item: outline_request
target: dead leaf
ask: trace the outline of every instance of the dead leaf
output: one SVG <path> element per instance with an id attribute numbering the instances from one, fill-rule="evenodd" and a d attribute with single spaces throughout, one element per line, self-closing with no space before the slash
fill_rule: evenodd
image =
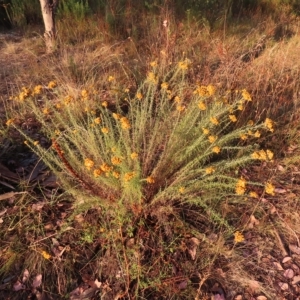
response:
<path id="1" fill-rule="evenodd" d="M 286 269 L 284 272 L 284 275 L 285 277 L 290 279 L 294 277 L 294 271 L 293 270 L 289 268 L 290 269 Z"/>
<path id="2" fill-rule="evenodd" d="M 16 291 L 22 290 L 25 289 L 25 285 L 24 285 L 19 281 L 17 281 L 13 286 L 13 290 Z"/>
<path id="3" fill-rule="evenodd" d="M 246 226 L 250 229 L 255 227 L 254 226 L 260 225 L 258 224 L 260 223 L 259 220 L 256 219 L 254 215 L 251 215 L 250 218 L 248 226 Z"/>
<path id="4" fill-rule="evenodd" d="M 251 293 L 256 294 L 254 293 L 259 293 L 261 289 L 260 283 L 258 281 L 254 280 L 249 280 L 248 282 L 248 286 Z"/>
<path id="5" fill-rule="evenodd" d="M 299 247 L 295 245 L 291 244 L 290 243 L 289 248 L 293 253 L 300 255 L 300 247 Z"/>
<path id="6" fill-rule="evenodd" d="M 286 193 L 287 191 L 285 189 L 281 188 L 275 188 L 275 193 L 282 194 Z"/>
<path id="7" fill-rule="evenodd" d="M 0 200 L 4 200 L 14 197 L 16 195 L 21 194 L 25 194 L 28 192 L 10 192 L 0 195 Z"/>
<path id="8" fill-rule="evenodd" d="M 243 300 L 243 296 L 242 295 L 238 295 L 233 299 L 236 300 Z"/>
<path id="9" fill-rule="evenodd" d="M 266 297 L 262 295 L 257 297 L 256 296 L 256 300 L 267 300 L 267 297 Z"/>
<path id="10" fill-rule="evenodd" d="M 285 169 L 282 165 L 278 165 L 277 169 L 281 172 L 284 172 L 285 170 Z"/>
<path id="11" fill-rule="evenodd" d="M 41 211 L 45 204 L 45 202 L 41 201 L 38 202 L 32 205 L 32 211 Z"/>
<path id="12" fill-rule="evenodd" d="M 294 285 L 300 282 L 300 275 L 298 275 L 294 277 L 292 281 L 292 285 Z"/>
<path id="13" fill-rule="evenodd" d="M 289 285 L 287 283 L 279 282 L 278 284 L 281 289 L 281 290 L 286 291 L 289 289 Z"/>
<path id="14" fill-rule="evenodd" d="M 26 268 L 23 273 L 23 275 L 22 282 L 25 283 L 29 278 L 29 272 Z"/>
<path id="15" fill-rule="evenodd" d="M 198 247 L 200 243 L 199 239 L 198 239 L 194 237 L 193 237 L 189 239 L 188 248 L 188 252 L 190 255 L 193 261 L 194 260 L 196 259 L 197 246 Z"/>
<path id="16" fill-rule="evenodd" d="M 43 275 L 39 274 L 34 278 L 32 285 L 33 288 L 36 288 L 40 286 L 42 282 L 42 276 Z"/>
<path id="17" fill-rule="evenodd" d="M 5 209 L 0 212 L 0 217 L 4 215 L 7 211 L 7 209 Z"/>
<path id="18" fill-rule="evenodd" d="M 273 264 L 277 270 L 281 271 L 284 270 L 280 263 L 278 262 L 273 262 Z"/>

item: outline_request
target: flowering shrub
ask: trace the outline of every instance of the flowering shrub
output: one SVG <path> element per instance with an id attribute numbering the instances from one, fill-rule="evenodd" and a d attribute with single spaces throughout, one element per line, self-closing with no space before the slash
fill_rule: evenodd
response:
<path id="1" fill-rule="evenodd" d="M 227 196 L 254 196 L 250 183 L 236 173 L 239 167 L 255 160 L 272 161 L 273 153 L 268 149 L 258 149 L 255 141 L 265 131 L 274 131 L 274 122 L 268 118 L 262 124 L 252 121 L 240 127 L 236 126 L 240 113 L 252 100 L 251 95 L 245 90 L 236 91 L 234 100 L 229 100 L 225 93 L 221 93 L 212 85 L 191 85 L 185 76 L 190 64 L 190 60 L 183 60 L 165 76 L 158 72 L 158 63 L 150 63 L 150 70 L 143 84 L 132 94 L 128 88 L 119 88 L 113 75 L 106 80 L 114 91 L 115 99 L 102 101 L 93 87 L 82 89 L 77 98 L 72 95 L 60 97 L 60 101 L 39 100 L 45 90 L 59 92 L 59 87 L 55 81 L 51 81 L 46 87 L 36 86 L 32 92 L 27 88 L 23 88 L 16 100 L 31 107 L 47 134 L 53 141 L 52 149 L 45 149 L 37 142 L 29 139 L 25 142 L 41 156 L 58 177 L 66 189 L 75 194 L 84 194 L 98 199 L 99 205 L 117 205 L 129 213 L 134 204 L 149 209 L 157 205 L 190 204 L 205 208 L 212 203 L 217 203 Z M 274 194 L 274 188 L 270 182 L 266 182 L 265 193 Z M 13 118 L 6 121 L 7 126 L 13 126 Z"/>

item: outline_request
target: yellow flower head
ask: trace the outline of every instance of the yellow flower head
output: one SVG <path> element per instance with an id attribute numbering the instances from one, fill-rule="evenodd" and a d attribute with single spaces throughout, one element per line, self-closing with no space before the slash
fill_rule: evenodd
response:
<path id="1" fill-rule="evenodd" d="M 107 101 L 103 101 L 101 104 L 102 106 L 106 108 L 108 105 Z"/>
<path id="2" fill-rule="evenodd" d="M 45 259 L 49 260 L 51 257 L 51 255 L 47 252 L 43 250 L 42 252 L 41 250 L 41 254 Z"/>
<path id="3" fill-rule="evenodd" d="M 179 193 L 182 194 L 185 192 L 185 188 L 184 187 L 180 187 L 179 189 Z"/>
<path id="4" fill-rule="evenodd" d="M 118 157 L 115 156 L 111 158 L 111 162 L 113 165 L 117 165 L 121 164 L 122 160 Z"/>
<path id="5" fill-rule="evenodd" d="M 100 124 L 101 122 L 101 121 L 100 117 L 98 117 L 94 119 L 94 123 L 96 124 Z"/>
<path id="6" fill-rule="evenodd" d="M 260 131 L 257 130 L 253 135 L 255 136 L 253 137 L 259 138 L 261 135 Z"/>
<path id="7" fill-rule="evenodd" d="M 6 121 L 6 125 L 9 126 L 13 124 L 14 120 L 13 119 L 9 119 Z"/>
<path id="8" fill-rule="evenodd" d="M 210 95 L 209 94 L 207 90 L 207 87 L 205 86 L 198 86 L 194 92 L 193 93 L 193 94 L 197 94 L 202 97 Z"/>
<path id="9" fill-rule="evenodd" d="M 242 92 L 242 96 L 244 100 L 248 101 L 252 101 L 252 99 L 250 93 L 245 89 L 243 89 Z"/>
<path id="10" fill-rule="evenodd" d="M 102 127 L 101 129 L 102 133 L 107 134 L 109 131 L 110 130 L 106 127 Z"/>
<path id="11" fill-rule="evenodd" d="M 220 147 L 216 146 L 212 148 L 212 152 L 216 153 L 216 154 L 220 153 L 221 149 Z"/>
<path id="12" fill-rule="evenodd" d="M 95 169 L 93 172 L 94 177 L 97 178 L 101 176 L 103 172 L 101 169 Z"/>
<path id="13" fill-rule="evenodd" d="M 154 181 L 153 177 L 150 176 L 146 178 L 147 183 L 151 184 L 155 183 L 155 179 Z"/>
<path id="14" fill-rule="evenodd" d="M 87 99 L 89 95 L 88 91 L 85 89 L 84 88 L 81 92 L 81 95 L 83 99 Z"/>
<path id="15" fill-rule="evenodd" d="M 125 173 L 124 176 L 124 181 L 126 182 L 130 181 L 134 176 L 135 178 L 136 173 L 134 172 L 127 172 L 129 173 Z"/>
<path id="16" fill-rule="evenodd" d="M 186 107 L 183 105 L 177 105 L 176 108 L 177 111 L 182 112 L 184 111 Z"/>
<path id="17" fill-rule="evenodd" d="M 254 121 L 253 120 L 249 120 L 247 123 L 247 125 L 252 126 L 254 125 Z"/>
<path id="18" fill-rule="evenodd" d="M 235 190 L 237 195 L 243 195 L 245 193 L 246 189 L 246 181 L 242 176 L 241 179 L 239 179 L 236 185 L 236 189 Z"/>
<path id="19" fill-rule="evenodd" d="M 87 157 L 84 161 L 85 168 L 86 167 L 89 171 L 93 166 L 94 168 L 94 161 L 88 158 Z"/>
<path id="20" fill-rule="evenodd" d="M 112 176 L 118 179 L 120 177 L 120 173 L 115 171 L 113 171 L 112 174 Z"/>
<path id="21" fill-rule="evenodd" d="M 216 88 L 212 85 L 208 85 L 206 88 L 208 95 L 211 96 L 215 94 L 216 90 Z"/>
<path id="22" fill-rule="evenodd" d="M 150 62 L 150 64 L 151 67 L 156 67 L 158 65 L 157 62 L 158 61 L 154 61 Z"/>
<path id="23" fill-rule="evenodd" d="M 214 168 L 211 166 L 205 169 L 205 171 L 206 174 L 211 174 L 215 172 L 215 168 Z"/>
<path id="24" fill-rule="evenodd" d="M 161 88 L 167 90 L 169 85 L 168 84 L 167 82 L 164 82 L 161 84 Z"/>
<path id="25" fill-rule="evenodd" d="M 218 119 L 215 117 L 211 117 L 210 119 L 211 123 L 215 124 L 213 125 L 218 125 L 219 123 Z"/>
<path id="26" fill-rule="evenodd" d="M 274 127 L 273 129 L 274 123 L 271 119 L 267 118 L 266 119 L 264 123 L 264 125 L 270 130 L 268 131 L 274 132 Z"/>
<path id="27" fill-rule="evenodd" d="M 180 61 L 178 64 L 179 69 L 185 71 L 183 70 L 187 70 L 189 65 L 189 61 L 187 60 L 183 61 Z"/>
<path id="28" fill-rule="evenodd" d="M 104 163 L 100 166 L 100 169 L 104 172 L 108 172 L 113 168 L 108 165 L 109 164 Z"/>
<path id="29" fill-rule="evenodd" d="M 174 101 L 174 102 L 179 103 L 180 103 L 181 100 L 179 96 L 175 96 Z"/>
<path id="30" fill-rule="evenodd" d="M 42 93 L 43 87 L 42 85 L 38 85 L 34 87 L 33 91 L 33 95 L 38 95 Z"/>
<path id="31" fill-rule="evenodd" d="M 265 191 L 266 193 L 274 196 L 275 194 L 275 187 L 269 182 L 267 182 L 265 186 Z"/>
<path id="32" fill-rule="evenodd" d="M 119 120 L 121 117 L 121 115 L 117 113 L 113 113 L 112 115 L 115 120 Z"/>
<path id="33" fill-rule="evenodd" d="M 50 112 L 48 108 L 45 108 L 42 110 L 43 114 L 48 115 Z"/>
<path id="34" fill-rule="evenodd" d="M 230 118 L 231 122 L 237 122 L 237 119 L 235 115 L 231 114 L 230 116 L 229 114 L 229 120 Z"/>
<path id="35" fill-rule="evenodd" d="M 206 135 L 208 135 L 210 131 L 208 131 L 210 130 L 206 128 L 202 128 L 203 133 Z"/>
<path id="36" fill-rule="evenodd" d="M 133 152 L 133 154 L 132 152 L 130 156 L 132 157 L 130 158 L 134 160 L 138 158 L 138 154 L 136 152 Z"/>
<path id="37" fill-rule="evenodd" d="M 258 194 L 255 192 L 253 191 L 249 193 L 249 196 L 252 198 L 257 198 L 255 199 L 259 198 Z"/>
<path id="38" fill-rule="evenodd" d="M 157 83 L 157 79 L 154 73 L 152 72 L 148 72 L 147 79 L 150 83 L 156 84 Z"/>
<path id="39" fill-rule="evenodd" d="M 121 127 L 124 129 L 130 129 L 131 126 L 129 120 L 125 117 L 121 117 L 120 121 L 121 123 Z"/>
<path id="40" fill-rule="evenodd" d="M 234 234 L 234 242 L 237 243 L 243 242 L 245 240 L 244 236 L 240 231 L 236 231 Z"/>
<path id="41" fill-rule="evenodd" d="M 109 76 L 108 78 L 108 82 L 111 82 L 115 80 L 115 77 L 113 76 Z"/>
<path id="42" fill-rule="evenodd" d="M 34 141 L 33 144 L 35 146 L 37 146 L 39 143 L 39 141 Z"/>
<path id="43" fill-rule="evenodd" d="M 143 94 L 140 92 L 139 91 L 136 95 L 136 97 L 138 100 L 142 100 L 143 98 Z"/>
<path id="44" fill-rule="evenodd" d="M 48 84 L 48 88 L 51 89 L 55 88 L 57 86 L 57 82 L 55 81 L 50 81 Z"/>
<path id="45" fill-rule="evenodd" d="M 210 135 L 208 138 L 210 143 L 214 143 L 217 139 L 217 136 Z"/>
<path id="46" fill-rule="evenodd" d="M 65 97 L 64 100 L 65 105 L 67 105 L 71 103 L 74 99 L 71 95 L 69 95 Z"/>
<path id="47" fill-rule="evenodd" d="M 202 101 L 201 100 L 198 104 L 199 109 L 202 110 L 206 110 L 206 104 Z"/>
<path id="48" fill-rule="evenodd" d="M 248 138 L 249 137 L 245 134 L 241 134 L 240 136 L 241 140 L 247 140 Z"/>
<path id="49" fill-rule="evenodd" d="M 237 109 L 241 111 L 244 110 L 244 106 L 241 104 L 240 103 L 237 107 Z"/>

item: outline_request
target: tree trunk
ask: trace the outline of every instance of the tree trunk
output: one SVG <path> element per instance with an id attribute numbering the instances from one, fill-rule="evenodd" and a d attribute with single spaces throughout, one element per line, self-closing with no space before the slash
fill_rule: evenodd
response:
<path id="1" fill-rule="evenodd" d="M 45 38 L 46 50 L 47 53 L 51 53 L 55 50 L 56 36 L 55 20 L 54 18 L 55 10 L 57 6 L 58 2 L 58 0 L 40 0 L 41 7 L 42 13 L 45 29 L 44 38 Z"/>

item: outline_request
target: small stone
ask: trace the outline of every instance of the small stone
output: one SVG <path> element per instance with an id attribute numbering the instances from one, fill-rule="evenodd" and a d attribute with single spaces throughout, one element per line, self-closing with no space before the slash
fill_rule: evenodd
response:
<path id="1" fill-rule="evenodd" d="M 289 289 L 289 285 L 287 283 L 279 282 L 278 284 L 282 291 L 287 291 Z"/>
<path id="2" fill-rule="evenodd" d="M 294 277 L 294 271 L 290 268 L 288 269 L 287 269 L 284 271 L 284 275 L 285 277 L 290 279 Z"/>

